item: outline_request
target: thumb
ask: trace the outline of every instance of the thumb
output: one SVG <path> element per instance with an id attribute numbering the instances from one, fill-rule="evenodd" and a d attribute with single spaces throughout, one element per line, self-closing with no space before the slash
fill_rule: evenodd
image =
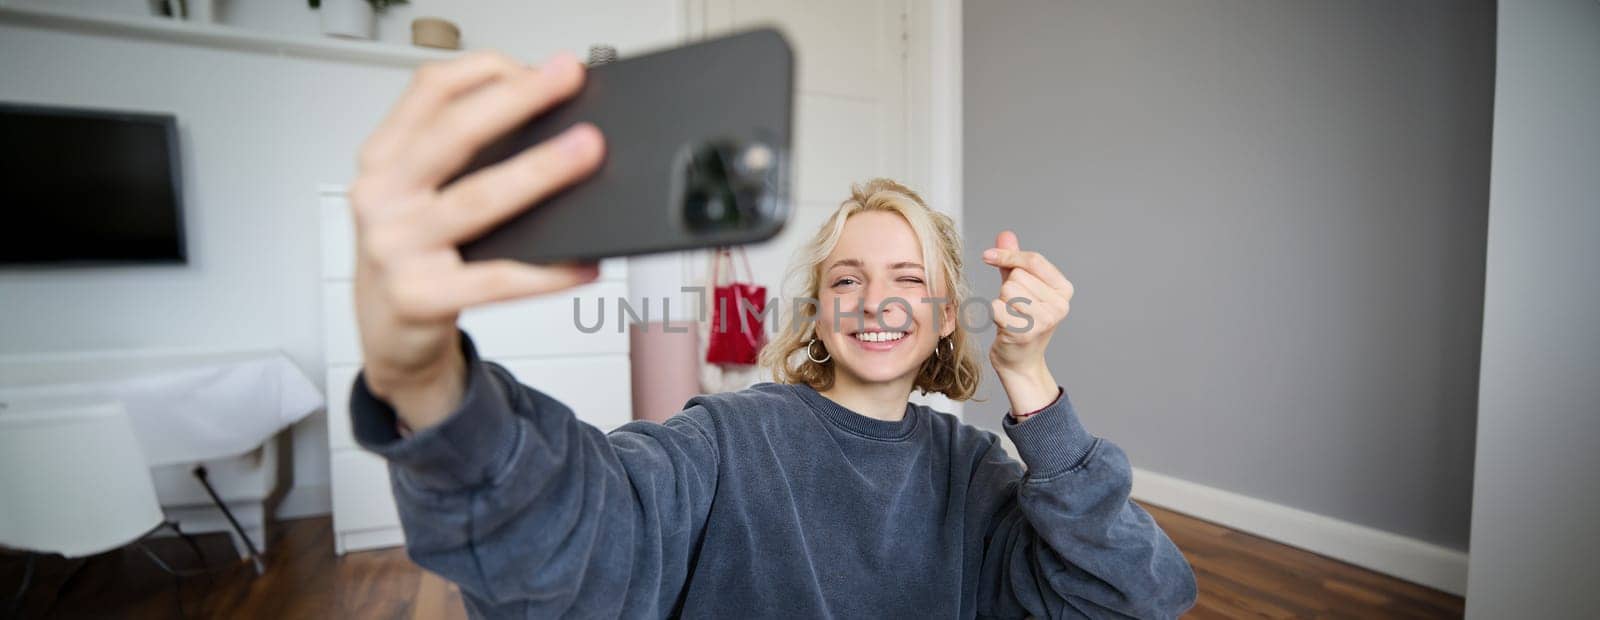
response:
<path id="1" fill-rule="evenodd" d="M 1008 250 L 1020 250 L 1018 237 L 1012 230 L 1004 230 L 996 236 L 995 246 L 997 249 Z M 1012 268 L 1001 267 L 1000 272 L 1001 281 L 1005 282 L 1009 277 Z"/>
<path id="2" fill-rule="evenodd" d="M 1000 249 L 1012 250 L 1016 250 L 1020 249 L 1018 237 L 1012 230 L 1004 230 L 997 235 L 996 242 L 996 247 Z"/>

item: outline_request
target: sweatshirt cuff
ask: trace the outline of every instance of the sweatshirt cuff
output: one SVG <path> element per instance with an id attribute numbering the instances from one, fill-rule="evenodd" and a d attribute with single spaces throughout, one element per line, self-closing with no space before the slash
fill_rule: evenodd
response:
<path id="1" fill-rule="evenodd" d="M 467 373 L 462 403 L 441 423 L 403 437 L 399 433 L 395 410 L 386 402 L 373 395 L 366 384 L 364 370 L 355 378 L 349 405 L 353 435 L 359 445 L 383 457 L 400 470 L 410 482 L 424 489 L 444 491 L 474 488 L 491 483 L 503 469 L 520 437 L 520 428 L 512 411 L 506 385 L 497 377 L 491 365 L 481 360 L 469 336 L 458 329 Z"/>
<path id="2" fill-rule="evenodd" d="M 1017 449 L 1022 462 L 1027 465 L 1030 476 L 1041 478 L 1081 468 L 1098 440 L 1083 427 L 1064 389 L 1054 403 L 1020 421 L 1008 413 L 1003 418 L 1002 427 Z"/>

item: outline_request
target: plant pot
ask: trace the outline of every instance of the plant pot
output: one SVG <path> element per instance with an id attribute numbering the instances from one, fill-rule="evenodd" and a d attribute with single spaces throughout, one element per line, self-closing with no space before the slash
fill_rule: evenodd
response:
<path id="1" fill-rule="evenodd" d="M 454 50 L 460 49 L 460 32 L 458 27 L 453 23 L 443 19 L 430 17 L 417 18 L 412 23 L 412 41 L 414 45 L 441 49 Z"/>
<path id="2" fill-rule="evenodd" d="M 197 23 L 208 24 L 213 23 L 214 19 L 215 7 L 214 0 L 184 0 L 184 7 L 185 12 L 184 19 L 191 22 Z"/>
<path id="3" fill-rule="evenodd" d="M 375 15 L 371 5 L 365 0 L 322 0 L 320 10 L 323 34 L 336 37 L 359 39 L 374 39 Z"/>

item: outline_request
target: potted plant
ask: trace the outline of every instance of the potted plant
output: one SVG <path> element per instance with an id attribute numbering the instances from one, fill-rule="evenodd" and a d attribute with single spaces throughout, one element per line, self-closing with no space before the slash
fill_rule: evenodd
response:
<path id="1" fill-rule="evenodd" d="M 394 5 L 405 4 L 408 0 L 308 0 L 310 7 L 320 11 L 322 29 L 325 34 L 336 37 L 362 39 L 374 39 L 375 15 Z"/>

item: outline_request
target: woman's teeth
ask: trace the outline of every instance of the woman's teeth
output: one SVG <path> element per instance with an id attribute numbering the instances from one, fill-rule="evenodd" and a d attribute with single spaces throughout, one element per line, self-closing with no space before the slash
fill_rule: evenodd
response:
<path id="1" fill-rule="evenodd" d="M 899 340 L 905 336 L 905 332 L 892 331 L 886 332 L 860 332 L 854 335 L 858 339 L 867 342 L 883 342 Z"/>

